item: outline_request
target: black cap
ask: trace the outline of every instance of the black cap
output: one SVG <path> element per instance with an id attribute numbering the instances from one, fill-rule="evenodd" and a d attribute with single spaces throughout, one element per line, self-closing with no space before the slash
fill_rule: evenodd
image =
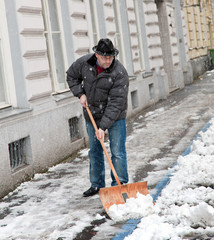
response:
<path id="1" fill-rule="evenodd" d="M 112 41 L 110 39 L 106 38 L 107 39 L 100 39 L 98 43 L 98 45 L 94 46 L 92 49 L 94 52 L 100 55 L 105 56 L 117 56 L 119 52 L 120 51 L 115 48 L 114 47 Z"/>

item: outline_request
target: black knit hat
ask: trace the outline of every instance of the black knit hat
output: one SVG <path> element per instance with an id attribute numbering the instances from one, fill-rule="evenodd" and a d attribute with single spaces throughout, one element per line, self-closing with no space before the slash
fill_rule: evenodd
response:
<path id="1" fill-rule="evenodd" d="M 119 52 L 120 51 L 115 48 L 114 47 L 112 41 L 110 39 L 106 38 L 107 39 L 100 39 L 98 43 L 98 45 L 94 46 L 92 49 L 94 52 L 100 55 L 105 56 L 117 56 Z"/>

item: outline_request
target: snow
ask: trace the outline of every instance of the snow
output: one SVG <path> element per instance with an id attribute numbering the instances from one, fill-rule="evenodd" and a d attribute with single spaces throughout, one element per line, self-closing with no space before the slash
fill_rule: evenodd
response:
<path id="1" fill-rule="evenodd" d="M 147 195 L 146 196 L 139 193 L 138 192 L 136 198 L 132 198 L 128 199 L 127 200 L 125 204 L 121 204 L 117 205 L 115 204 L 110 207 L 108 211 L 108 214 L 114 221 L 119 222 L 124 221 L 130 219 L 135 219 L 139 218 L 144 217 L 154 212 L 154 208 L 153 199 L 149 194 Z"/>
<path id="2" fill-rule="evenodd" d="M 63 230 L 63 235 L 65 238 L 72 239 L 77 233 L 82 231 L 87 226 L 91 223 L 92 217 L 87 215 L 84 210 L 78 209 L 74 210 L 67 207 L 69 204 L 69 198 L 64 196 L 69 190 L 69 182 L 60 182 L 59 178 L 54 179 L 50 179 L 50 175 L 36 174 L 32 181 L 21 184 L 13 193 L 9 194 L 9 197 L 15 194 L 18 201 L 13 200 L 12 206 L 10 206 L 12 213 L 2 220 L 0 220 L 0 239 L 11 239 L 15 236 L 19 239 L 41 239 L 48 234 L 50 240 L 55 240 Z M 81 213 L 84 217 L 84 221 L 74 221 Z M 57 166 L 50 169 L 49 172 L 59 170 L 61 166 Z M 6 210 L 9 204 L 2 203 L 0 207 Z M 36 183 L 41 181 L 43 179 L 43 185 L 38 187 Z M 22 200 L 26 202 L 22 205 L 18 196 L 23 196 Z M 48 226 L 48 232 L 44 226 Z M 67 164 L 68 170 L 70 166 Z M 70 198 L 72 198 L 71 194 Z"/>
<path id="3" fill-rule="evenodd" d="M 125 238 L 125 240 L 147 240 L 175 239 L 173 240 L 183 239 L 189 236 L 197 236 L 197 234 L 204 235 L 204 237 L 214 237 L 214 156 L 214 121 L 213 118 L 210 122 L 211 126 L 205 132 L 201 132 L 197 139 L 192 142 L 191 151 L 188 155 L 179 157 L 176 165 L 173 170 L 174 172 L 170 182 L 164 189 L 161 195 L 157 200 L 154 208 L 148 216 L 144 216 L 133 233 Z"/>

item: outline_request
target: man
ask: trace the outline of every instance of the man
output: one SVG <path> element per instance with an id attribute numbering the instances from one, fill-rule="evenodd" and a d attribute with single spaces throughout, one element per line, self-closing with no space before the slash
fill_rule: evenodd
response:
<path id="1" fill-rule="evenodd" d="M 128 181 L 127 163 L 125 142 L 126 140 L 126 123 L 127 101 L 128 88 L 129 84 L 127 72 L 121 63 L 115 58 L 119 52 L 108 38 L 100 40 L 97 45 L 92 48 L 95 53 L 93 54 L 88 54 L 76 60 L 70 67 L 67 72 L 67 80 L 69 87 L 75 96 L 79 98 L 80 102 L 83 107 L 84 116 L 86 121 L 86 127 L 89 138 L 89 154 L 90 166 L 89 171 L 91 186 L 88 190 L 83 193 L 84 197 L 92 196 L 100 191 L 98 189 L 105 187 L 105 167 L 103 150 L 100 141 L 104 141 L 105 130 L 108 130 L 112 162 L 118 175 L 119 179 L 121 183 L 127 183 Z M 98 132 L 96 134 L 86 110 L 85 106 L 88 106 L 92 113 L 98 128 Z M 111 171 L 112 185 L 113 186 L 118 185 Z"/>

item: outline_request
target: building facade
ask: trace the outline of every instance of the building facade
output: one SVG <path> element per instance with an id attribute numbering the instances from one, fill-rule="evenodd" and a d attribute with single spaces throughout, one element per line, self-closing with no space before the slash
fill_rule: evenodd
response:
<path id="1" fill-rule="evenodd" d="M 214 23 L 213 19 L 214 4 L 212 0 L 186 0 L 182 2 L 182 8 L 185 15 L 185 19 L 187 31 L 188 49 L 188 53 L 192 67 L 193 71 L 193 78 L 197 78 L 199 76 L 204 73 L 204 71 L 208 69 L 210 65 L 210 49 L 214 49 Z"/>
<path id="2" fill-rule="evenodd" d="M 66 71 L 75 59 L 85 54 L 92 52 L 92 48 L 100 38 L 110 38 L 120 52 L 118 57 L 128 71 L 130 83 L 128 98 L 128 117 L 132 117 L 143 109 L 169 96 L 173 91 L 181 89 L 193 81 L 193 75 L 188 44 L 188 36 L 186 26 L 186 18 L 180 1 L 174 0 L 162 1 L 152 0 L 25 0 L 0 0 L 0 149 L 1 153 L 0 164 L 0 198 L 13 189 L 21 182 L 31 178 L 37 172 L 41 172 L 71 155 L 86 144 L 87 138 L 81 105 L 69 90 L 66 81 Z"/>

